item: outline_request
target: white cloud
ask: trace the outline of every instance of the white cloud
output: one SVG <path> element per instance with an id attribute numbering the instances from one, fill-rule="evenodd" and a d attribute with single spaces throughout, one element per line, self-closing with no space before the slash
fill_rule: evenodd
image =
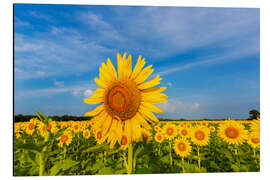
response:
<path id="1" fill-rule="evenodd" d="M 41 19 L 45 20 L 50 21 L 52 20 L 50 16 L 46 14 L 42 14 L 36 11 L 29 11 L 29 14 L 33 17 L 39 19 Z"/>
<path id="2" fill-rule="evenodd" d="M 164 113 L 176 113 L 191 112 L 198 109 L 200 105 L 199 103 L 194 103 L 181 101 L 176 99 L 168 99 L 166 102 L 158 104 L 156 105 L 159 107 L 163 110 L 164 110 Z"/>
<path id="3" fill-rule="evenodd" d="M 194 110 L 195 109 L 199 108 L 200 104 L 199 103 L 195 103 L 193 106 Z"/>
<path id="4" fill-rule="evenodd" d="M 55 79 L 54 78 L 53 82 L 55 86 L 63 86 L 64 85 L 64 81 L 58 81 Z"/>
<path id="5" fill-rule="evenodd" d="M 93 91 L 88 89 L 89 90 L 85 90 L 84 92 L 84 96 L 85 98 L 89 98 L 93 93 Z"/>
<path id="6" fill-rule="evenodd" d="M 167 82 L 166 85 L 170 87 L 171 85 L 172 87 L 172 83 L 171 82 Z"/>
<path id="7" fill-rule="evenodd" d="M 75 96 L 79 96 L 80 92 L 80 90 L 78 89 L 73 89 L 72 91 L 72 95 Z"/>

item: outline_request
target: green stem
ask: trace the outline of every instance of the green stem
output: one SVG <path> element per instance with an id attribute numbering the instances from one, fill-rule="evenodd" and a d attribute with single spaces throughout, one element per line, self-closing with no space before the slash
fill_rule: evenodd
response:
<path id="1" fill-rule="evenodd" d="M 182 157 L 182 172 L 185 173 L 184 166 L 184 157 Z"/>
<path id="2" fill-rule="evenodd" d="M 199 150 L 199 146 L 197 146 L 197 150 L 198 160 L 198 167 L 200 170 L 201 167 L 201 163 L 200 165 L 201 162 Z"/>
<path id="3" fill-rule="evenodd" d="M 235 146 L 235 154 L 237 161 L 239 169 L 241 165 L 240 162 L 240 158 L 239 158 L 237 146 Z"/>
<path id="4" fill-rule="evenodd" d="M 169 139 L 169 149 L 170 163 L 171 168 L 172 166 L 172 160 L 173 162 L 172 158 L 171 147 L 171 143 Z"/>
<path id="5" fill-rule="evenodd" d="M 131 142 L 128 146 L 128 165 L 127 172 L 128 174 L 132 174 L 133 166 L 132 168 L 133 162 L 132 163 L 133 159 L 133 149 L 132 144 Z"/>
<path id="6" fill-rule="evenodd" d="M 40 154 L 40 163 L 39 172 L 39 176 L 43 176 L 44 175 L 45 165 L 44 158 L 44 154 L 42 151 Z"/>
<path id="7" fill-rule="evenodd" d="M 158 143 L 158 155 L 160 158 L 160 143 Z"/>

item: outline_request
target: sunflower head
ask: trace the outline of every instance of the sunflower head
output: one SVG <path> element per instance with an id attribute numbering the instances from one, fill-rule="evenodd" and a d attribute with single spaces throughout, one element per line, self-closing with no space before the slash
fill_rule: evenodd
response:
<path id="1" fill-rule="evenodd" d="M 154 138 L 156 142 L 161 143 L 162 143 L 164 139 L 164 135 L 161 133 L 156 133 Z"/>
<path id="2" fill-rule="evenodd" d="M 59 141 L 58 145 L 59 147 L 63 147 L 64 143 L 66 146 L 69 146 L 72 141 L 72 136 L 70 132 L 69 131 L 65 131 L 59 138 L 57 138 Z"/>
<path id="3" fill-rule="evenodd" d="M 260 134 L 255 132 L 253 132 L 249 134 L 248 141 L 247 141 L 250 146 L 254 149 L 261 147 L 260 146 Z"/>
<path id="4" fill-rule="evenodd" d="M 174 124 L 168 123 L 162 128 L 163 130 L 163 134 L 164 134 L 166 138 L 170 140 L 174 138 L 177 134 L 176 126 Z"/>
<path id="5" fill-rule="evenodd" d="M 204 146 L 208 145 L 209 140 L 210 130 L 206 127 L 199 125 L 197 125 L 192 128 L 190 136 L 193 143 L 199 146 Z"/>
<path id="6" fill-rule="evenodd" d="M 192 148 L 191 147 L 190 143 L 185 139 L 177 139 L 176 141 L 175 139 L 174 149 L 175 153 L 181 157 L 183 158 L 188 156 L 190 153 Z"/>
<path id="7" fill-rule="evenodd" d="M 81 133 L 83 133 L 83 137 L 86 139 L 88 139 L 89 138 L 91 134 L 89 130 L 87 129 L 86 129 Z"/>
<path id="8" fill-rule="evenodd" d="M 125 127 L 125 133 L 129 142 L 136 141 L 140 138 L 142 130 L 147 129 L 147 130 L 151 129 L 150 123 L 158 122 L 158 120 L 153 113 L 160 113 L 164 112 L 153 103 L 161 103 L 166 101 L 167 96 L 160 92 L 165 91 L 166 87 L 153 87 L 159 84 L 161 79 L 159 75 L 150 80 L 146 81 L 147 79 L 153 72 L 152 65 L 143 68 L 146 61 L 139 56 L 138 60 L 133 70 L 132 69 L 132 61 L 131 56 L 117 54 L 117 72 L 110 59 L 107 60 L 107 63 L 102 63 L 99 69 L 99 78 L 94 79 L 96 83 L 100 88 L 96 89 L 91 97 L 84 100 L 85 103 L 90 104 L 99 104 L 96 108 L 84 114 L 87 116 L 94 116 L 91 121 L 91 129 L 96 132 L 98 130 L 102 132 L 103 141 L 105 140 L 113 146 L 118 141 L 121 145 L 122 133 L 122 127 Z"/>
<path id="9" fill-rule="evenodd" d="M 220 137 L 226 142 L 233 145 L 238 145 L 242 144 L 246 139 L 247 141 L 248 136 L 248 132 L 241 123 L 231 120 L 229 120 L 225 122 L 224 123 L 219 125 L 218 134 L 219 138 Z"/>

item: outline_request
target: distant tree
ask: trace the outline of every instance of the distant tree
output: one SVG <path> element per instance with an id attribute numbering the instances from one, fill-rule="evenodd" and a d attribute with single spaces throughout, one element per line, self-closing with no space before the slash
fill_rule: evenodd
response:
<path id="1" fill-rule="evenodd" d="M 254 109 L 250 110 L 249 113 L 250 117 L 247 119 L 258 119 L 256 118 L 260 117 L 260 112 L 258 110 Z"/>

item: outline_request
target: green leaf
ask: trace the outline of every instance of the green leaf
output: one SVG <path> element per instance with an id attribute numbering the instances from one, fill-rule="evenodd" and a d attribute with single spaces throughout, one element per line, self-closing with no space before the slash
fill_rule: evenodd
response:
<path id="1" fill-rule="evenodd" d="M 103 175 L 110 174 L 114 174 L 113 171 L 114 170 L 110 167 L 103 167 L 103 168 L 99 170 L 98 174 Z"/>
<path id="2" fill-rule="evenodd" d="M 40 120 L 41 121 L 47 125 L 48 125 L 48 117 L 45 115 L 37 111 L 36 112 L 36 113 Z"/>
<path id="3" fill-rule="evenodd" d="M 72 167 L 78 164 L 79 162 L 71 160 L 72 159 L 65 159 L 67 160 L 59 161 L 50 169 L 50 175 L 53 176 L 58 175 L 61 170 L 63 171 L 67 170 Z"/>
<path id="4" fill-rule="evenodd" d="M 109 149 L 109 146 L 105 144 L 100 144 L 102 145 L 97 145 L 86 149 L 82 151 L 83 153 L 90 152 L 97 152 L 104 151 Z"/>
<path id="5" fill-rule="evenodd" d="M 22 149 L 34 151 L 38 153 L 40 153 L 43 147 L 44 146 L 39 146 L 35 144 L 31 143 L 27 143 L 23 144 L 16 143 L 14 146 L 14 149 Z"/>

